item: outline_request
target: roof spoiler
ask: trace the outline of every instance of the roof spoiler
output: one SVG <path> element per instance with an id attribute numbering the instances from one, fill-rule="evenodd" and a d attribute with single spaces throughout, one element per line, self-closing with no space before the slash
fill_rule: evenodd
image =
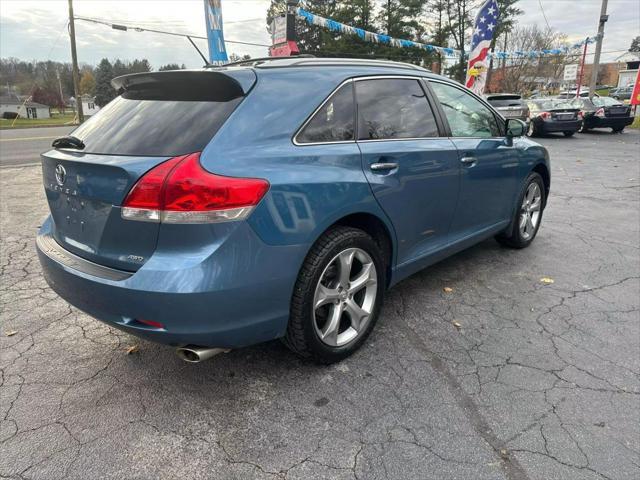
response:
<path id="1" fill-rule="evenodd" d="M 256 74 L 251 69 L 239 69 L 234 71 L 208 70 L 181 70 L 157 72 L 149 72 L 126 75 L 114 78 L 111 82 L 117 93 L 125 98 L 140 100 L 211 101 L 223 102 L 242 97 L 249 93 L 256 80 Z"/>

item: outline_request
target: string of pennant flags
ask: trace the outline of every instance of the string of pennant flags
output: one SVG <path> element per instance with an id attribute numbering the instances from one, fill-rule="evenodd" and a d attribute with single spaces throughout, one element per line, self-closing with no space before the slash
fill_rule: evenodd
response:
<path id="1" fill-rule="evenodd" d="M 387 45 L 398 48 L 416 48 L 425 50 L 431 52 L 437 52 L 447 57 L 455 57 L 459 58 L 462 52 L 456 49 L 428 44 L 402 39 L 395 38 L 388 35 L 370 32 L 363 29 L 344 24 L 340 22 L 314 14 L 299 7 L 297 9 L 297 15 L 302 18 L 310 25 L 314 25 L 325 28 L 331 31 L 339 33 L 354 35 L 365 41 L 375 43 Z M 512 58 L 538 58 L 547 55 L 557 55 L 566 54 L 573 50 L 583 47 L 586 44 L 591 44 L 596 42 L 597 36 L 592 37 L 588 37 L 583 40 L 571 45 L 550 49 L 527 51 L 497 51 L 491 52 L 487 55 L 497 59 Z"/>

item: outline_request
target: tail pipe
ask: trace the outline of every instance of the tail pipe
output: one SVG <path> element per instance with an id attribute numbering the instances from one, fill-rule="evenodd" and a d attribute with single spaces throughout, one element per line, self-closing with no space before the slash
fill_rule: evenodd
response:
<path id="1" fill-rule="evenodd" d="M 227 353 L 230 349 L 218 348 L 212 348 L 189 345 L 184 347 L 180 347 L 176 349 L 177 356 L 188 363 L 198 363 L 211 358 L 222 353 Z"/>

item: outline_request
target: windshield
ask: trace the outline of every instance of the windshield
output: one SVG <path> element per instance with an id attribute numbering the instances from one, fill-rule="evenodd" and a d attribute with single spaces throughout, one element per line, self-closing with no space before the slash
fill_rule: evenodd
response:
<path id="1" fill-rule="evenodd" d="M 594 97 L 592 100 L 593 104 L 597 107 L 605 107 L 609 106 L 620 105 L 621 103 L 620 101 L 610 97 Z"/>

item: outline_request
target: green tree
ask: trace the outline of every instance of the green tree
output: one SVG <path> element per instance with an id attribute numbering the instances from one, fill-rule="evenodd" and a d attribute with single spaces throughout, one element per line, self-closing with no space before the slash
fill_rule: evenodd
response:
<path id="1" fill-rule="evenodd" d="M 632 41 L 630 46 L 629 49 L 630 52 L 640 52 L 640 36 L 636 36 Z"/>
<path id="2" fill-rule="evenodd" d="M 454 48 L 460 51 L 460 55 L 456 64 L 447 69 L 447 73 L 453 78 L 464 84 L 466 73 L 466 41 L 468 37 L 468 33 L 473 26 L 472 11 L 481 4 L 478 0 L 446 0 L 445 7 L 450 36 L 453 41 Z"/>
<path id="3" fill-rule="evenodd" d="M 103 58 L 95 70 L 95 99 L 97 104 L 102 107 L 111 101 L 116 95 L 116 93 L 110 82 L 114 78 L 115 66 L 107 58 Z M 116 63 L 121 62 L 117 59 Z"/>
<path id="4" fill-rule="evenodd" d="M 164 71 L 175 70 L 186 69 L 186 67 L 184 63 L 180 65 L 176 63 L 170 63 L 159 67 L 158 71 Z"/>

